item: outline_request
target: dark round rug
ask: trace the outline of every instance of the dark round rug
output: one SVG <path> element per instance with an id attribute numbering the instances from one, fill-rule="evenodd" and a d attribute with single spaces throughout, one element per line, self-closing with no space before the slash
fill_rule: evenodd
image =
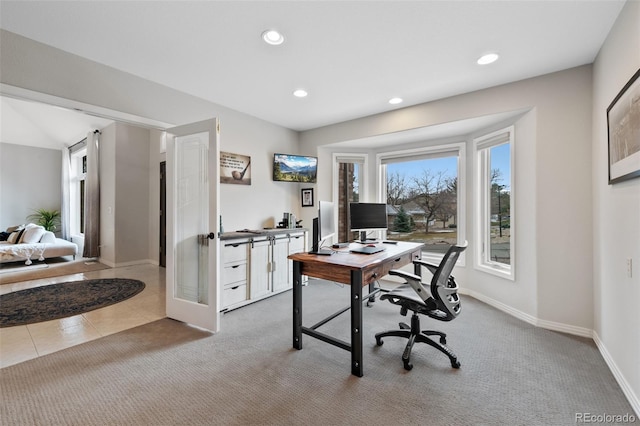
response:
<path id="1" fill-rule="evenodd" d="M 69 282 L 48 285 L 0 295 L 0 328 L 29 324 L 57 319 L 72 316 L 114 304 L 125 300 L 139 293 L 145 288 L 145 284 L 139 280 L 116 278 L 108 278 Z"/>

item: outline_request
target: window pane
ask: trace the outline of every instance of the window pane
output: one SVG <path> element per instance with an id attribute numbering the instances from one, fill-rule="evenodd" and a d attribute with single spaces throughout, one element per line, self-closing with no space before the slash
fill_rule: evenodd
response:
<path id="1" fill-rule="evenodd" d="M 85 202 L 84 204 L 85 196 L 85 181 L 84 179 L 79 182 L 80 186 L 80 192 L 79 190 L 80 199 L 78 209 L 79 207 L 79 232 L 84 235 L 85 229 Z"/>
<path id="2" fill-rule="evenodd" d="M 490 148 L 491 193 L 490 220 L 490 261 L 506 264 L 511 264 L 510 235 L 510 198 L 511 190 L 510 185 L 511 179 L 510 156 L 510 144 L 503 144 Z"/>
<path id="3" fill-rule="evenodd" d="M 457 229 L 458 207 L 457 203 L 458 157 L 454 155 L 444 157 L 414 160 L 411 156 L 405 161 L 386 164 L 387 204 L 392 205 L 394 211 L 389 218 L 388 237 L 393 240 L 419 242 L 424 243 L 426 252 L 444 253 L 449 247 L 457 242 Z"/>
<path id="4" fill-rule="evenodd" d="M 338 188 L 338 238 L 340 242 L 347 242 L 358 238 L 357 232 L 353 233 L 349 232 L 348 226 L 349 222 L 349 213 L 348 206 L 350 202 L 358 202 L 360 190 L 360 176 L 362 169 L 362 165 L 358 163 L 342 162 L 337 166 L 339 167 Z"/>

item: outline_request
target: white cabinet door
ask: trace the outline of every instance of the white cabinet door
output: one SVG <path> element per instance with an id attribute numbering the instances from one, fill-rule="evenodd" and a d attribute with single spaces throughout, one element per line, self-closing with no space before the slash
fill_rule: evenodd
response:
<path id="1" fill-rule="evenodd" d="M 250 276 L 249 280 L 250 290 L 250 298 L 253 299 L 261 297 L 271 292 L 270 283 L 271 285 L 271 258 L 270 254 L 271 250 L 271 242 L 268 240 L 253 241 L 250 256 Z"/>
<path id="2" fill-rule="evenodd" d="M 272 287 L 274 292 L 290 288 L 289 281 L 290 283 L 287 257 L 289 253 L 289 238 L 287 237 L 275 238 L 272 248 L 272 259 L 273 285 Z"/>

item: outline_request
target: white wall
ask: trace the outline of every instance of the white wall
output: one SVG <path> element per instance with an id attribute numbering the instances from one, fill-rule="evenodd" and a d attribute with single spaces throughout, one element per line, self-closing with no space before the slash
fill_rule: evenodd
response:
<path id="1" fill-rule="evenodd" d="M 0 231 L 4 231 L 7 227 L 27 223 L 32 220 L 26 218 L 33 213 L 35 209 L 61 210 L 61 185 L 62 155 L 60 150 L 41 148 L 4 143 L 0 143 Z"/>
<path id="2" fill-rule="evenodd" d="M 640 67 L 640 2 L 628 1 L 594 62 L 592 126 L 593 124 L 592 160 L 594 261 L 594 328 L 596 340 L 639 416 L 640 414 L 640 178 L 608 186 L 608 166 L 606 109 L 620 90 Z M 628 277 L 626 270 L 626 259 L 633 259 L 633 277 Z"/>

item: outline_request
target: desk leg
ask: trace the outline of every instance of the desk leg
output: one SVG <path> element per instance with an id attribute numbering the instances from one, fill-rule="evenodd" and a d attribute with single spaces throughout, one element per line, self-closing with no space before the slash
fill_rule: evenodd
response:
<path id="1" fill-rule="evenodd" d="M 294 261 L 293 264 L 293 338 L 293 347 L 298 350 L 302 349 L 302 279 L 301 270 L 302 264 L 298 261 Z"/>
<path id="2" fill-rule="evenodd" d="M 362 282 L 363 276 L 362 271 L 356 270 L 351 270 L 351 351 L 352 373 L 359 377 L 363 377 L 363 344 L 362 321 Z"/>

